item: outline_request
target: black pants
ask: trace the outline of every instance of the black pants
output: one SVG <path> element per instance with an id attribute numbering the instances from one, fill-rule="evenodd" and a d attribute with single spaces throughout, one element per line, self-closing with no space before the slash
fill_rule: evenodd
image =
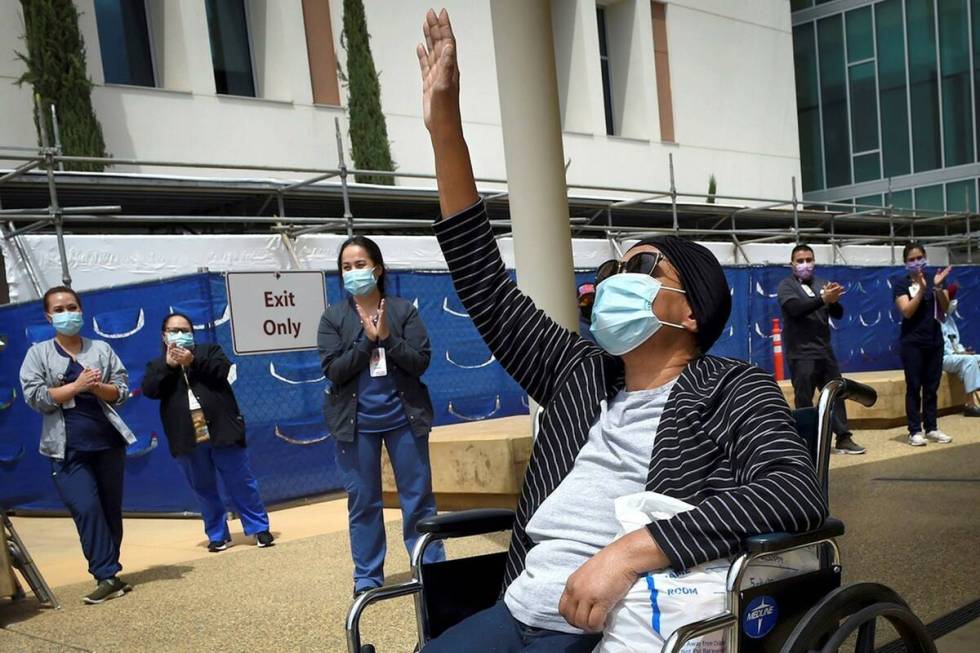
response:
<path id="1" fill-rule="evenodd" d="M 93 452 L 68 449 L 64 460 L 51 459 L 53 481 L 62 499 L 70 511 L 80 537 L 83 552 L 89 564 L 89 571 L 98 582 L 116 575 L 122 568 L 118 561 L 123 533 L 122 504 L 126 451 L 123 446 Z"/>
<path id="2" fill-rule="evenodd" d="M 789 364 L 794 394 L 795 408 L 813 407 L 813 396 L 815 391 L 820 391 L 829 381 L 841 378 L 837 361 L 832 357 L 820 360 L 812 359 L 790 359 Z M 842 400 L 836 400 L 832 408 L 832 430 L 838 439 L 851 436 L 847 423 L 846 409 Z"/>
<path id="3" fill-rule="evenodd" d="M 920 345 L 912 345 L 902 344 L 900 353 L 906 381 L 906 408 L 909 432 L 913 434 L 923 430 L 927 432 L 937 430 L 937 392 L 941 381 L 943 352 L 943 346 L 924 347 Z"/>

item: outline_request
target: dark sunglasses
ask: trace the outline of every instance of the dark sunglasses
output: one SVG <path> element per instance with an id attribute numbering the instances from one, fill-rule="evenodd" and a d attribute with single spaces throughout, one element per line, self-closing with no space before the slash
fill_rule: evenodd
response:
<path id="1" fill-rule="evenodd" d="M 641 252 L 624 261 L 617 259 L 611 259 L 601 264 L 597 270 L 595 284 L 599 284 L 610 277 L 623 272 L 643 274 L 652 276 L 659 263 L 667 258 L 660 252 Z"/>

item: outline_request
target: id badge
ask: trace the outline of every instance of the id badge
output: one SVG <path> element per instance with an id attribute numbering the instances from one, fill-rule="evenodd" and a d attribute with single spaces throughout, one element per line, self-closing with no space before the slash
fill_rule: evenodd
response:
<path id="1" fill-rule="evenodd" d="M 385 352 L 384 348 L 381 347 L 373 349 L 369 369 L 371 377 L 383 377 L 387 375 L 387 370 Z"/>
<path id="2" fill-rule="evenodd" d="M 813 290 L 809 285 L 805 284 L 801 284 L 802 289 L 805 294 L 812 298 L 815 297 L 814 291 Z"/>

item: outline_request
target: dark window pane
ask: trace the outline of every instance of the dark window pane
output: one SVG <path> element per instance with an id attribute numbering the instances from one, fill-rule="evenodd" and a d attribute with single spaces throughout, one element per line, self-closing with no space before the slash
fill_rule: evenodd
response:
<path id="1" fill-rule="evenodd" d="M 877 43 L 877 59 L 883 159 L 883 177 L 890 177 L 910 173 L 909 133 L 905 57 L 905 43 L 902 10 L 902 0 L 886 0 L 875 6 L 875 16 Z"/>
<path id="2" fill-rule="evenodd" d="M 819 95 L 815 41 L 815 32 L 813 22 L 793 27 L 794 58 L 796 79 L 796 97 L 797 101 L 802 181 L 803 192 L 824 188 L 819 106 Z"/>
<path id="3" fill-rule="evenodd" d="M 972 212 L 977 210 L 976 195 L 976 180 L 971 179 L 962 181 L 946 184 L 946 210 L 953 212 L 960 212 L 968 210 Z"/>
<path id="4" fill-rule="evenodd" d="M 155 86 L 144 0 L 95 0 L 95 10 L 105 82 L 112 83 L 146 86 Z"/>
<path id="5" fill-rule="evenodd" d="M 855 153 L 878 149 L 878 113 L 874 66 L 873 62 L 869 62 L 849 67 L 852 140 L 852 146 Z"/>
<path id="6" fill-rule="evenodd" d="M 915 209 L 919 210 L 940 211 L 944 211 L 944 198 L 943 185 L 936 185 L 914 189 L 915 203 Z"/>
<path id="7" fill-rule="evenodd" d="M 883 206 L 883 196 L 879 194 L 877 195 L 873 195 L 861 197 L 856 198 L 855 202 L 860 205 L 864 205 Z"/>
<path id="8" fill-rule="evenodd" d="M 942 103 L 945 167 L 959 165 L 974 161 L 973 144 L 972 96 L 970 65 L 970 48 L 967 0 L 939 0 L 939 24 Z"/>
<path id="9" fill-rule="evenodd" d="M 823 139 L 826 163 L 826 173 L 827 187 L 846 185 L 851 184 L 850 154 L 847 105 L 846 100 L 843 24 L 842 16 L 838 14 L 822 19 L 818 22 L 818 48 L 820 63 L 820 84 L 822 100 L 823 128 Z"/>
<path id="10" fill-rule="evenodd" d="M 791 0 L 791 11 L 795 11 L 806 8 L 812 6 L 812 0 Z"/>
<path id="11" fill-rule="evenodd" d="M 615 134 L 614 127 L 611 91 L 611 84 L 609 68 L 605 14 L 605 9 L 601 7 L 597 7 L 596 11 L 597 15 L 598 37 L 599 44 L 600 58 L 606 129 L 607 135 L 611 135 Z"/>
<path id="12" fill-rule="evenodd" d="M 255 97 L 255 90 L 247 23 L 243 0 L 206 0 L 206 8 L 214 73 L 217 93 L 221 94 L 238 95 Z"/>
<path id="13" fill-rule="evenodd" d="M 879 155 L 876 151 L 872 153 L 866 154 L 854 157 L 854 182 L 857 183 L 865 181 L 880 179 Z"/>
<path id="14" fill-rule="evenodd" d="M 847 56 L 849 63 L 874 57 L 874 46 L 872 34 L 871 7 L 867 6 L 846 13 L 846 34 Z"/>
<path id="15" fill-rule="evenodd" d="M 913 205 L 912 190 L 902 190 L 902 191 L 891 192 L 891 203 L 894 208 L 899 209 L 912 209 Z M 886 202 L 888 200 L 886 194 Z"/>
<path id="16" fill-rule="evenodd" d="M 934 7 L 933 0 L 906 0 L 906 7 L 911 117 L 913 162 L 915 172 L 941 167 L 939 104 L 938 99 L 938 74 Z"/>
<path id="17" fill-rule="evenodd" d="M 976 128 L 977 132 L 980 133 L 980 0 L 972 0 L 971 12 L 972 16 L 973 50 L 974 83 L 975 117 L 977 121 Z"/>

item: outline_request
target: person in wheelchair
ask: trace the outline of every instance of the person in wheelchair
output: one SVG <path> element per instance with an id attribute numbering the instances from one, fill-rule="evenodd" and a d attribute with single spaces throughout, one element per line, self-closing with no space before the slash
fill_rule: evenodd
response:
<path id="1" fill-rule="evenodd" d="M 427 13 L 417 53 L 422 73 L 424 121 L 431 135 L 443 219 L 434 227 L 458 294 L 487 345 L 507 371 L 544 410 L 524 480 L 509 547 L 502 598 L 497 604 L 461 622 L 430 642 L 423 651 L 591 651 L 599 641 L 608 614 L 644 572 L 668 568 L 678 571 L 738 553 L 746 536 L 777 531 L 800 532 L 820 525 L 828 510 L 805 445 L 796 432 L 789 407 L 770 374 L 746 362 L 707 354 L 724 329 L 731 307 L 729 288 L 720 265 L 707 248 L 673 236 L 648 238 L 599 268 L 591 329 L 598 346 L 559 326 L 522 294 L 508 276 L 475 183 L 460 116 L 456 43 L 446 11 Z M 661 493 L 697 506 L 669 519 L 655 521 L 616 540 L 615 498 L 644 490 Z"/>

